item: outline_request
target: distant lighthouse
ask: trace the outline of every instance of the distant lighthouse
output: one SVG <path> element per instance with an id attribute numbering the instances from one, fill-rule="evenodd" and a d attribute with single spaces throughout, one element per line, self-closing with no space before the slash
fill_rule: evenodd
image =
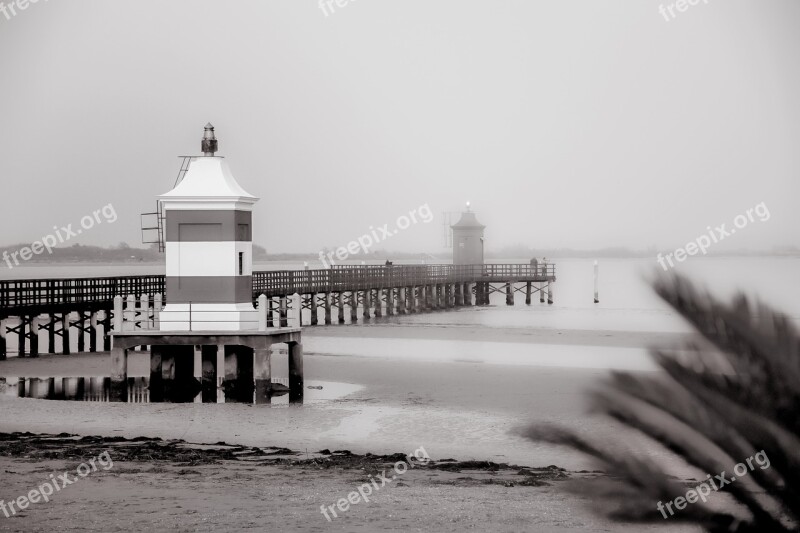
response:
<path id="1" fill-rule="evenodd" d="M 252 303 L 252 210 L 258 199 L 243 189 L 234 178 L 225 160 L 216 155 L 218 144 L 213 126 L 207 123 L 201 145 L 203 156 L 193 157 L 184 179 L 172 190 L 160 196 L 165 216 L 166 284 L 166 306 L 160 314 L 161 331 L 223 331 L 257 329 L 259 316 Z"/>
<path id="2" fill-rule="evenodd" d="M 471 209 L 470 202 L 466 203 L 466 211 L 463 212 L 459 221 L 451 227 L 453 234 L 453 265 L 471 265 L 484 264 L 484 232 L 485 226 L 479 223 L 474 213 Z"/>

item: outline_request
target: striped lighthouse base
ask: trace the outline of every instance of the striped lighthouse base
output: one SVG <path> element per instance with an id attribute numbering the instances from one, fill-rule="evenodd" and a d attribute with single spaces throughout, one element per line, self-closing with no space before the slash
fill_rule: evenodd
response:
<path id="1" fill-rule="evenodd" d="M 228 304 L 214 303 L 176 303 L 167 305 L 159 314 L 159 330 L 164 331 L 238 331 L 257 330 L 259 326 L 259 313 L 251 303 Z"/>

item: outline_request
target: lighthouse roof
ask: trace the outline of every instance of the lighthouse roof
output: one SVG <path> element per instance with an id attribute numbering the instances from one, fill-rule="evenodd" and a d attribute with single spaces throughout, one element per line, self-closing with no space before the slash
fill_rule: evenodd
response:
<path id="1" fill-rule="evenodd" d="M 478 228 L 482 229 L 486 227 L 479 223 L 476 217 L 474 212 L 470 211 L 466 211 L 461 214 L 460 220 L 455 224 L 450 227 L 455 228 Z"/>
<path id="2" fill-rule="evenodd" d="M 174 189 L 160 196 L 164 200 L 177 201 L 184 200 L 188 201 L 195 200 L 211 201 L 215 200 L 224 201 L 232 201 L 248 203 L 255 203 L 258 198 L 245 191 L 234 178 L 225 160 L 219 157 L 197 157 L 192 159 L 185 177 Z"/>

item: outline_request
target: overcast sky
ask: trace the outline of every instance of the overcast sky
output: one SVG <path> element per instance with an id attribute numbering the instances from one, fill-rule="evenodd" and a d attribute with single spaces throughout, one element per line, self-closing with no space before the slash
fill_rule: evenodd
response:
<path id="1" fill-rule="evenodd" d="M 800 243 L 800 3 L 796 0 L 711 0 L 688 9 L 669 22 L 659 13 L 660 0 L 595 1 L 356 0 L 326 16 L 316 0 L 189 1 L 41 0 L 8 19 L 0 13 L 0 245 L 33 241 L 111 202 L 120 219 L 85 232 L 76 242 L 87 244 L 140 243 L 139 213 L 153 210 L 156 196 L 171 189 L 183 154 L 197 154 L 204 123 L 215 124 L 221 149 L 242 187 L 262 199 L 256 208 L 254 240 L 274 252 L 312 251 L 341 245 L 426 203 L 436 215 L 435 221 L 404 230 L 383 245 L 399 251 L 442 251 L 442 211 L 459 211 L 468 199 L 487 228 L 487 250 L 520 243 L 540 247 L 595 248 L 613 246 L 673 249 L 764 201 L 772 217 L 740 231 L 717 247 L 766 249 Z"/>

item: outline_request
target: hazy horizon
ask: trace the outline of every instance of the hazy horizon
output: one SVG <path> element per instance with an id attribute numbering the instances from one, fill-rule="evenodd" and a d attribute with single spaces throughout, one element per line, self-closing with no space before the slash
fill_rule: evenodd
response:
<path id="1" fill-rule="evenodd" d="M 242 2 L 224 7 L 219 2 L 178 0 L 168 3 L 87 0 L 81 3 L 39 2 L 8 20 L 0 15 L 0 66 L 5 74 L 0 93 L 3 192 L 0 245 L 32 242 L 111 203 L 120 217 L 112 224 L 101 224 L 73 239 L 77 244 L 140 244 L 139 214 L 154 210 L 156 196 L 172 188 L 183 154 L 197 154 L 204 124 L 215 124 L 221 150 L 244 189 L 261 198 L 254 215 L 254 241 L 273 251 L 293 253 L 339 247 L 426 204 L 435 216 L 433 222 L 416 224 L 393 236 L 386 249 L 445 253 L 442 212 L 459 212 L 469 199 L 486 230 L 487 252 L 521 244 L 544 249 L 621 247 L 670 251 L 763 203 L 771 215 L 715 246 L 715 252 L 774 249 L 799 243 L 800 211 L 795 207 L 800 173 L 800 64 L 794 57 L 800 38 L 793 26 L 800 14 L 800 4 L 789 0 L 755 3 L 738 0 L 702 3 L 667 23 L 658 13 L 659 2 L 624 3 L 512 1 L 491 4 L 468 1 L 354 2 L 325 16 L 316 2 Z"/>

